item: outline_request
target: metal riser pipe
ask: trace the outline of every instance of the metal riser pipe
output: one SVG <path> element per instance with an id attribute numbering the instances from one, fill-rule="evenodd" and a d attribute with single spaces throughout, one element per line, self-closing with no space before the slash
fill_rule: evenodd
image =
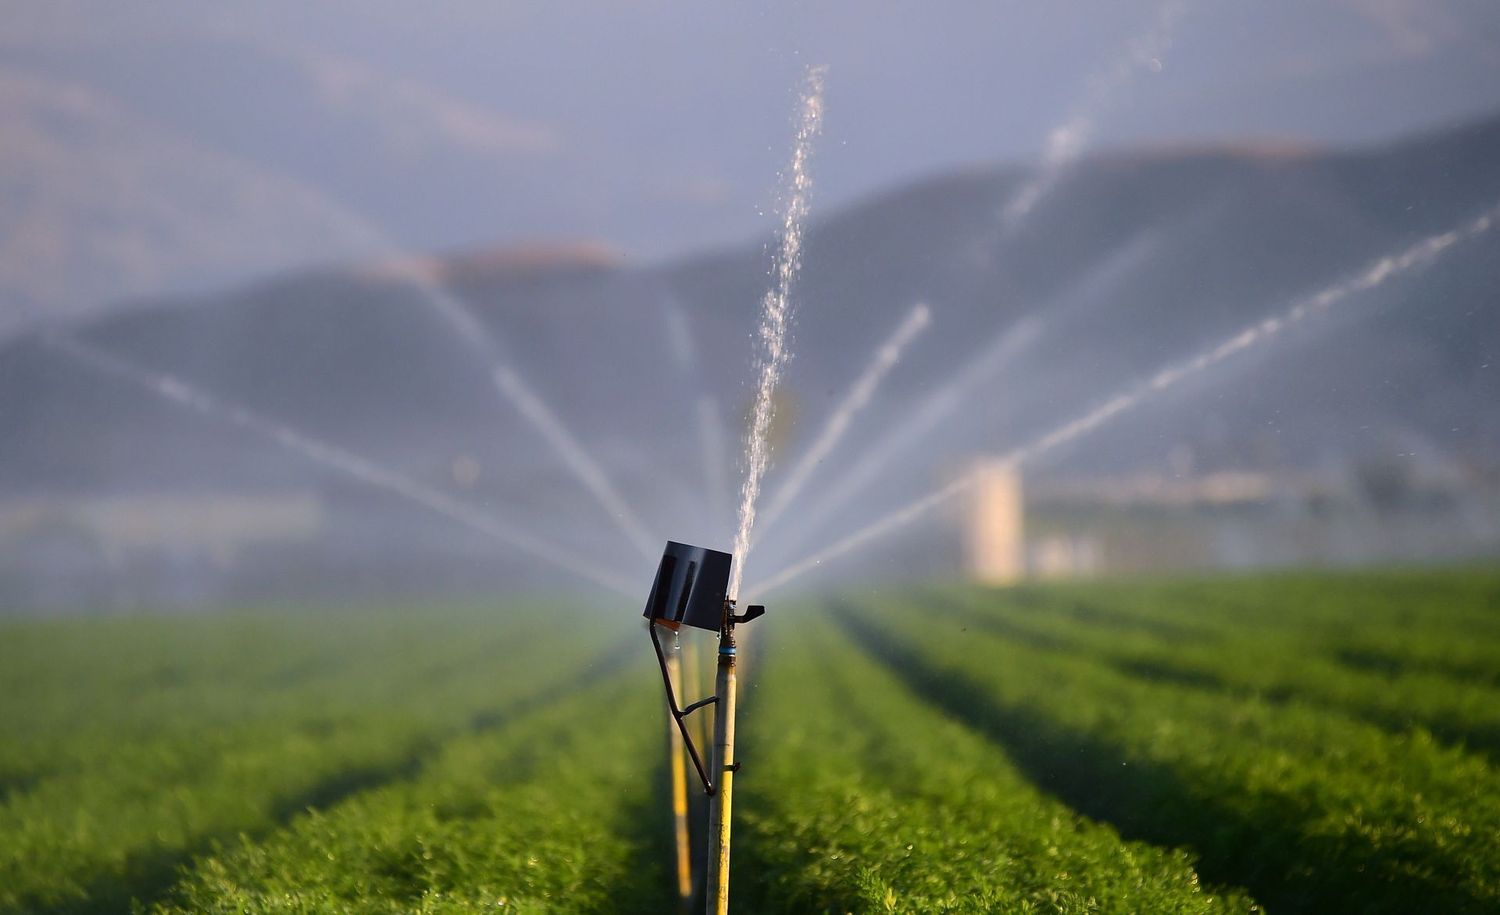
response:
<path id="1" fill-rule="evenodd" d="M 736 697 L 736 648 L 732 628 L 727 625 L 721 634 L 716 681 L 717 705 L 715 719 L 715 739 L 712 769 L 716 783 L 709 807 L 709 826 L 710 848 L 708 862 L 706 911 L 711 915 L 728 915 L 733 777 L 736 766 L 734 752 Z"/>

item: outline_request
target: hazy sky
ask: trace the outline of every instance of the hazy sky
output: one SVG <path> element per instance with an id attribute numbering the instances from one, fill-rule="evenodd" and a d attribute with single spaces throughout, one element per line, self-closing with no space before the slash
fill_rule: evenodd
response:
<path id="1" fill-rule="evenodd" d="M 12 300 L 43 308 L 229 280 L 297 265 L 373 253 L 386 244 L 428 250 L 542 239 L 605 241 L 634 259 L 660 259 L 769 232 L 799 74 L 810 63 L 829 63 L 826 133 L 815 164 L 817 212 L 947 167 L 1037 157 L 1053 129 L 1122 71 L 1095 109 L 1089 147 L 1250 139 L 1322 143 L 1366 142 L 1500 110 L 1500 5 L 1488 0 L 1187 0 L 1150 66 L 1129 66 L 1133 49 L 1161 18 L 1163 3 L 1134 0 L 945 3 L 399 2 L 393 0 L 227 3 L 53 1 L 4 4 L 0 38 L 0 113 L 13 140 L 0 153 L 0 191 L 10 204 L 0 256 L 0 285 Z"/>

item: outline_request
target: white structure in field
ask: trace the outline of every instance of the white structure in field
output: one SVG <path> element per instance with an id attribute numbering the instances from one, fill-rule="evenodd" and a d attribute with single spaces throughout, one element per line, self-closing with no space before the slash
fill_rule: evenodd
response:
<path id="1" fill-rule="evenodd" d="M 1096 538 L 1083 534 L 1052 534 L 1040 538 L 1029 544 L 1027 568 L 1030 575 L 1037 578 L 1054 578 L 1087 577 L 1099 574 L 1103 571 L 1099 543 Z"/>
<path id="2" fill-rule="evenodd" d="M 262 544 L 311 543 L 325 527 L 324 509 L 314 493 L 287 493 L 243 495 L 224 493 L 200 495 L 167 494 L 45 500 L 39 499 L 0 503 L 0 546 L 9 551 L 49 553 L 59 549 L 99 556 L 112 567 L 141 556 L 206 556 L 222 569 L 232 566 L 238 553 Z"/>
<path id="3" fill-rule="evenodd" d="M 999 585 L 1014 583 L 1025 575 L 1024 508 L 1020 470 L 1012 464 L 989 460 L 976 469 L 978 478 L 965 522 L 964 542 L 966 571 L 971 579 L 982 584 Z"/>

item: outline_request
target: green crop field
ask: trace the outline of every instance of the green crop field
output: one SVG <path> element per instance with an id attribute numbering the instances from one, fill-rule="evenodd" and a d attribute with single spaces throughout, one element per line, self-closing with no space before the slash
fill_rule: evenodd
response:
<path id="1" fill-rule="evenodd" d="M 1036 585 L 994 591 L 954 586 L 910 587 L 774 606 L 744 642 L 732 898 L 738 912 L 1500 912 L 1500 571 L 1467 570 Z M 665 912 L 673 910 L 664 715 L 653 659 L 634 606 L 610 614 L 519 602 L 502 608 L 265 609 L 194 618 L 149 617 L 0 623 L 0 912 Z"/>

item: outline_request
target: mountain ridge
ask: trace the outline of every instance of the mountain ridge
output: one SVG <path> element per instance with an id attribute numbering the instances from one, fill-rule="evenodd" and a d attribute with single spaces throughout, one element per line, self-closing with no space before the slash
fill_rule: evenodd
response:
<path id="1" fill-rule="evenodd" d="M 858 510 L 870 512 L 921 492 L 967 455 L 999 452 L 1032 439 L 1150 376 L 1421 239 L 1466 221 L 1500 199 L 1500 118 L 1384 146 L 1275 158 L 1227 152 L 1099 155 L 1066 170 L 1019 232 L 998 232 L 999 211 L 1030 171 L 1015 166 L 962 170 L 908 183 L 811 221 L 785 397 L 797 416 L 777 468 L 784 471 L 878 346 L 918 300 L 932 307 L 933 327 L 911 346 L 835 459 L 868 452 L 988 346 L 1030 320 L 1035 338 L 962 395 L 963 411 L 905 450 Z M 51 326 L 433 485 L 498 508 L 525 507 L 527 523 L 561 537 L 583 518 L 600 525 L 589 545 L 611 556 L 609 525 L 514 406 L 494 391 L 488 354 L 459 335 L 428 294 L 407 280 L 372 275 L 367 261 Z M 1033 468 L 1040 474 L 1122 473 L 1163 468 L 1186 448 L 1196 468 L 1279 470 L 1341 464 L 1396 450 L 1436 463 L 1493 462 L 1500 449 L 1500 322 L 1500 242 L 1493 233 L 1457 247 L 1432 269 L 1398 279 L 1156 400 Z M 583 248 L 557 262 L 476 251 L 441 260 L 442 291 L 470 307 L 493 339 L 493 352 L 527 381 L 657 528 L 716 543 L 727 521 L 706 517 L 697 401 L 709 398 L 731 444 L 750 393 L 753 336 L 769 267 L 769 246 L 760 241 L 639 267 Z M 273 445 L 62 362 L 32 333 L 0 344 L 0 435 L 11 445 L 0 469 L 0 493 L 207 490 L 348 485 Z M 480 468 L 478 489 L 456 488 L 452 469 L 460 459 Z M 672 341 L 674 312 L 687 332 L 688 353 Z"/>

